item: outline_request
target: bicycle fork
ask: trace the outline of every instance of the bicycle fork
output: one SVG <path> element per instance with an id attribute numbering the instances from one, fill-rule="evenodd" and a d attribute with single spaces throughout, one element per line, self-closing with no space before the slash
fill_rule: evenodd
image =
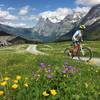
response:
<path id="1" fill-rule="evenodd" d="M 83 48 L 82 50 L 82 46 L 81 44 L 80 49 L 81 50 L 83 57 L 85 54 Z"/>

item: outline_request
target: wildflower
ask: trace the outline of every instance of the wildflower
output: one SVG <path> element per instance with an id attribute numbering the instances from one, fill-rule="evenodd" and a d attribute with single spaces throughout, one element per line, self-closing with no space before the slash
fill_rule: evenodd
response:
<path id="1" fill-rule="evenodd" d="M 18 80 L 13 80 L 14 83 L 18 83 Z"/>
<path id="2" fill-rule="evenodd" d="M 42 94 L 42 95 L 47 97 L 48 95 L 49 97 L 49 93 L 46 92 L 48 91 L 44 91 Z"/>
<path id="3" fill-rule="evenodd" d="M 51 73 L 53 70 L 49 68 L 48 71 L 48 73 Z"/>
<path id="4" fill-rule="evenodd" d="M 13 88 L 14 90 L 18 88 L 18 84 L 13 84 L 12 86 L 12 90 Z"/>
<path id="5" fill-rule="evenodd" d="M 27 88 L 30 86 L 28 85 L 30 84 L 26 83 L 23 85 Z"/>
<path id="6" fill-rule="evenodd" d="M 68 62 L 65 61 L 64 64 L 64 66 L 68 66 Z"/>
<path id="7" fill-rule="evenodd" d="M 66 77 L 66 74 L 65 74 L 62 76 Z"/>
<path id="8" fill-rule="evenodd" d="M 74 71 L 73 70 L 75 69 L 71 66 L 68 66 L 68 70 Z"/>
<path id="9" fill-rule="evenodd" d="M 53 76 L 49 74 L 47 76 L 48 80 L 49 79 L 53 78 Z"/>
<path id="10" fill-rule="evenodd" d="M 51 90 L 50 91 L 51 95 L 55 96 L 57 93 L 58 92 L 54 89 L 53 89 Z"/>
<path id="11" fill-rule="evenodd" d="M 17 75 L 16 78 L 17 80 L 21 80 L 21 76 L 19 75 Z"/>
<path id="12" fill-rule="evenodd" d="M 62 73 L 65 74 L 68 72 L 65 70 L 63 70 Z"/>
<path id="13" fill-rule="evenodd" d="M 7 81 L 11 78 L 9 77 L 5 77 L 4 80 Z"/>
<path id="14" fill-rule="evenodd" d="M 3 96 L 4 95 L 4 91 L 2 90 L 0 90 L 0 96 Z"/>
<path id="15" fill-rule="evenodd" d="M 3 81 L 2 83 L 1 81 L 1 86 L 6 86 L 7 85 L 7 81 Z"/>
<path id="16" fill-rule="evenodd" d="M 43 69 L 46 67 L 44 63 L 40 63 L 40 67 Z"/>
<path id="17" fill-rule="evenodd" d="M 98 70 L 96 70 L 96 73 L 98 73 Z"/>
<path id="18" fill-rule="evenodd" d="M 75 71 L 73 67 L 72 66 L 68 66 L 68 70 L 71 74 L 72 73 Z"/>

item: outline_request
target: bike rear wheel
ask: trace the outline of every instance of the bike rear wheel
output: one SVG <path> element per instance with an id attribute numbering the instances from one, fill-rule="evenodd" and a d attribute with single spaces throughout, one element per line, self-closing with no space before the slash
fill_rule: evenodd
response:
<path id="1" fill-rule="evenodd" d="M 78 59 L 82 61 L 90 61 L 92 58 L 92 53 L 90 49 L 86 47 L 84 47 L 82 48 L 83 52 L 80 50 L 78 52 Z M 84 55 L 83 53 L 84 51 Z"/>
<path id="2" fill-rule="evenodd" d="M 68 55 L 69 49 L 67 47 L 64 51 L 64 54 Z"/>

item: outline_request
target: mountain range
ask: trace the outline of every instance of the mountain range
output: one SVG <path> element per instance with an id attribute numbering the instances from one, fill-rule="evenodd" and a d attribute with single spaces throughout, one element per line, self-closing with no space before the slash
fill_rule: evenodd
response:
<path id="1" fill-rule="evenodd" d="M 100 4 L 97 5 L 91 8 L 87 15 L 85 16 L 80 13 L 81 19 L 80 19 L 76 16 L 75 18 L 75 14 L 72 14 L 68 15 L 62 20 L 60 22 L 54 23 L 52 21 L 51 22 L 49 18 L 45 19 L 41 17 L 35 27 L 31 28 L 16 28 L 1 24 L 0 25 L 0 31 L 8 33 L 12 35 L 21 37 L 27 40 L 42 42 L 52 42 L 57 41 L 70 40 L 72 36 L 79 26 L 81 24 L 87 25 L 85 26 L 87 27 L 86 30 L 84 32 L 84 39 L 89 40 L 100 40 L 100 33 L 99 35 L 100 31 Z"/>

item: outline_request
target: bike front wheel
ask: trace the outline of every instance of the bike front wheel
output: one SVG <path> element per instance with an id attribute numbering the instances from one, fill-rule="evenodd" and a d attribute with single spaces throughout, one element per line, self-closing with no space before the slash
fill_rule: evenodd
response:
<path id="1" fill-rule="evenodd" d="M 92 58 L 92 53 L 90 49 L 86 47 L 83 47 L 81 51 L 81 48 L 78 52 L 78 59 L 82 61 L 90 61 Z"/>

